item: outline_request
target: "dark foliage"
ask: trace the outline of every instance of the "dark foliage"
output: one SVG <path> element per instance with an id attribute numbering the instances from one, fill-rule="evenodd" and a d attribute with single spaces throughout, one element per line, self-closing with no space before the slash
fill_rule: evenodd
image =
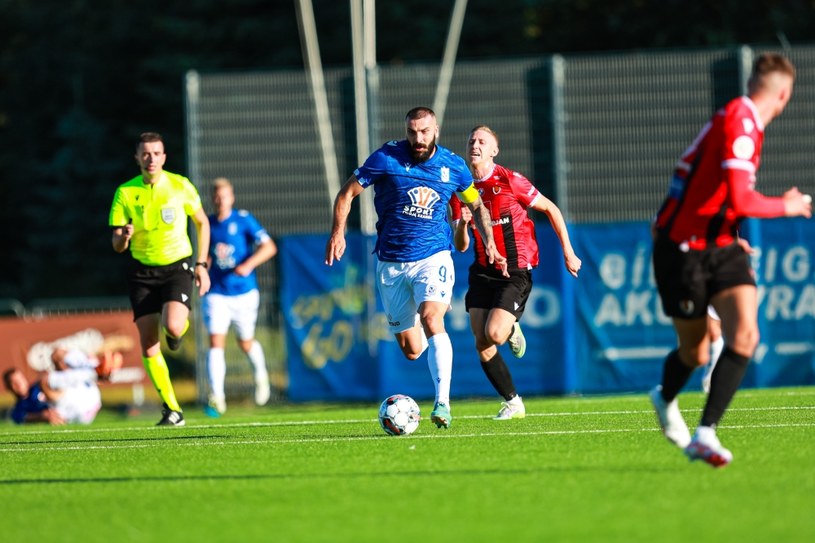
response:
<path id="1" fill-rule="evenodd" d="M 0 171 L 3 199 L 0 245 L 0 296 L 21 299 L 124 294 L 123 257 L 112 252 L 106 217 L 115 186 L 138 173 L 132 158 L 138 133 L 153 129 L 166 135 L 169 170 L 185 173 L 183 80 L 186 70 L 272 69 L 302 65 L 294 0 L 285 2 L 258 0 L 170 0 L 160 3 L 137 0 L 0 0 Z M 812 40 L 815 1 L 727 0 L 710 3 L 632 0 L 470 0 L 458 56 L 463 60 L 566 52 L 760 43 L 797 42 Z M 382 64 L 441 59 L 453 1 L 377 2 L 377 57 Z M 349 2 L 313 0 L 324 65 L 351 63 Z"/>

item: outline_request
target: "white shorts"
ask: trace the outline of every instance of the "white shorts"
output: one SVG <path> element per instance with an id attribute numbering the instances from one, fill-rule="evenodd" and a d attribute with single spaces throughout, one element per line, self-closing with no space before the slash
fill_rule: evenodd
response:
<path id="1" fill-rule="evenodd" d="M 713 306 L 712 305 L 708 305 L 708 316 L 713 319 L 718 321 L 722 321 L 720 317 Z"/>
<path id="2" fill-rule="evenodd" d="M 389 328 L 392 333 L 404 332 L 414 326 L 419 305 L 426 300 L 450 304 L 455 280 L 454 265 L 450 251 L 442 251 L 420 261 L 403 263 L 379 261 L 377 265 L 378 288 L 388 320 Z"/>
<path id="3" fill-rule="evenodd" d="M 84 383 L 64 389 L 60 398 L 56 401 L 54 406 L 58 414 L 68 423 L 90 424 L 95 418 L 98 412 L 101 408 L 101 398 L 98 386 L 94 383 Z"/>
<path id="4" fill-rule="evenodd" d="M 240 340 L 249 340 L 254 338 L 259 306 L 259 291 L 255 289 L 243 294 L 230 296 L 221 294 L 209 293 L 203 297 L 202 310 L 205 327 L 210 335 L 226 335 L 230 325 L 234 323 L 236 332 Z"/>

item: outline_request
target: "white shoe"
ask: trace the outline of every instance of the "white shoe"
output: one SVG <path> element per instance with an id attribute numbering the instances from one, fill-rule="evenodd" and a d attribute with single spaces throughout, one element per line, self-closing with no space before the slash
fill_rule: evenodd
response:
<path id="1" fill-rule="evenodd" d="M 691 461 L 699 459 L 716 468 L 728 465 L 733 459 L 732 453 L 727 449 L 722 446 L 713 428 L 706 426 L 700 426 L 697 429 L 690 444 L 685 449 L 685 453 Z"/>
<path id="2" fill-rule="evenodd" d="M 224 398 L 210 395 L 208 399 L 208 407 L 212 410 L 218 415 L 223 415 L 227 411 L 227 406 Z"/>
<path id="3" fill-rule="evenodd" d="M 679 447 L 683 449 L 687 447 L 691 442 L 691 438 L 690 433 L 678 407 L 677 399 L 675 399 L 669 403 L 665 402 L 661 394 L 662 388 L 660 384 L 649 392 L 649 396 L 657 415 L 659 423 L 666 438 Z"/>
<path id="4" fill-rule="evenodd" d="M 269 401 L 270 397 L 270 385 L 268 380 L 257 381 L 255 388 L 255 402 L 257 406 L 263 406 Z"/>
<path id="5" fill-rule="evenodd" d="M 494 418 L 493 420 L 503 420 L 520 419 L 525 417 L 525 407 L 520 396 L 516 396 L 507 402 L 502 402 L 502 406 L 498 414 Z"/>

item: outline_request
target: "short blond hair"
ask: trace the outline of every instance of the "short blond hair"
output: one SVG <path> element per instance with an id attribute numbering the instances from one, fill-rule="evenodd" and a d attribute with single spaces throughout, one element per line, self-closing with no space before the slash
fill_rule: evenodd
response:
<path id="1" fill-rule="evenodd" d="M 487 125 L 478 125 L 471 129 L 469 134 L 471 138 L 475 132 L 480 130 L 488 133 L 494 137 L 496 142 L 496 146 L 500 146 L 500 141 L 498 136 L 496 132 Z"/>
<path id="2" fill-rule="evenodd" d="M 226 187 L 231 188 L 234 192 L 234 188 L 230 180 L 224 177 L 219 177 L 214 179 L 212 183 L 212 192 L 215 193 L 220 189 Z"/>

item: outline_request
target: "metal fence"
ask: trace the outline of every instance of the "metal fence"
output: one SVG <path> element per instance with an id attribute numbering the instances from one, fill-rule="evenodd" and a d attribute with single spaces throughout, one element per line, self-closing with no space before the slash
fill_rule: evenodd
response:
<path id="1" fill-rule="evenodd" d="M 570 223 L 594 223 L 649 220 L 661 202 L 675 161 L 717 107 L 743 92 L 753 55 L 765 48 L 745 46 L 712 50 L 648 51 L 585 55 L 556 55 L 522 59 L 460 62 L 456 66 L 439 142 L 462 154 L 472 125 L 489 124 L 501 137 L 500 163 L 524 174 L 557 203 Z M 236 206 L 251 210 L 275 237 L 301 233 L 329 232 L 333 194 L 328 193 L 312 101 L 306 76 L 302 69 L 244 73 L 189 73 L 187 77 L 188 158 L 190 176 L 206 196 L 209 182 L 217 176 L 230 177 L 236 188 Z M 815 47 L 798 47 L 786 52 L 799 69 L 795 93 L 784 115 L 769 128 L 758 185 L 762 192 L 776 196 L 795 183 L 804 192 L 815 192 L 815 182 L 809 169 L 815 135 Z M 404 136 L 404 113 L 416 105 L 432 105 L 439 69 L 438 63 L 380 66 L 375 125 L 379 138 L 372 146 Z M 352 71 L 350 66 L 326 70 L 325 81 L 340 178 L 344 181 L 357 165 Z M 272 264 L 258 269 L 264 303 L 259 325 L 279 331 L 276 266 Z M 269 363 L 285 374 L 282 338 Z M 238 360 L 236 370 L 251 380 L 247 365 Z M 351 228 L 359 224 L 355 209 L 350 222 Z"/>

